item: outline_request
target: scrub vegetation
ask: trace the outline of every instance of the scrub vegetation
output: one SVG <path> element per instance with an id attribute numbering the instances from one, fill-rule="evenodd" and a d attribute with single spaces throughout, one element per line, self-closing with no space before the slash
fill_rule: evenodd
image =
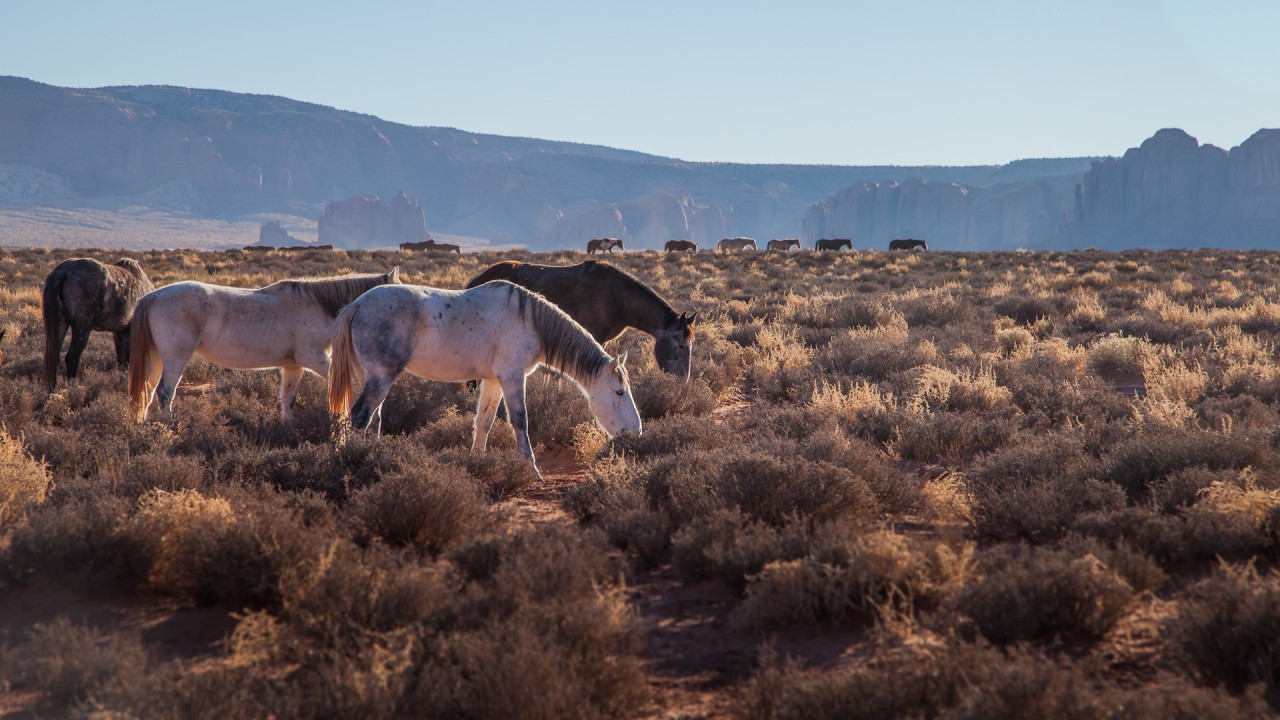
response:
<path id="1" fill-rule="evenodd" d="M 322 380 L 304 378 L 292 426 L 278 420 L 275 373 L 226 370 L 193 360 L 173 411 L 134 425 L 108 336 L 94 334 L 77 379 L 48 394 L 41 383 L 40 281 L 70 251 L 0 250 L 0 601 L 0 705 L 46 716 L 121 713 L 136 717 L 366 717 L 567 718 L 731 715 L 754 718 L 1131 718 L 1268 717 L 1280 708 L 1280 272 L 1280 253 L 1217 251 L 1035 253 L 855 252 L 616 254 L 607 259 L 654 287 L 679 311 L 698 311 L 692 377 L 685 383 L 656 369 L 648 336 L 630 331 L 607 349 L 627 356 L 644 434 L 605 438 L 570 382 L 542 371 L 529 379 L 530 428 L 547 480 L 534 477 L 501 420 L 484 455 L 469 455 L 475 390 L 403 377 L 385 403 L 381 438 L 347 433 L 329 420 Z M 288 277 L 400 269 L 405 282 L 456 288 L 498 259 L 570 264 L 582 253 L 485 253 L 446 257 L 388 252 L 268 253 L 169 251 L 134 254 L 158 287 L 184 278 L 255 288 Z M 84 603 L 141 609 L 168 618 L 222 616 L 227 631 L 197 647 L 175 647 L 153 626 L 83 612 Z M 111 263 L 120 253 L 85 253 Z"/>

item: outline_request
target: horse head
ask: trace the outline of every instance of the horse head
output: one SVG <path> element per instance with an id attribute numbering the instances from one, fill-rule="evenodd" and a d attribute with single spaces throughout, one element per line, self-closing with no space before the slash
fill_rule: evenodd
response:
<path id="1" fill-rule="evenodd" d="M 629 374 L 625 366 L 626 352 L 614 358 L 596 375 L 587 391 L 588 400 L 592 413 L 601 427 L 611 436 L 627 432 L 642 433 L 642 422 L 633 397 L 629 381 Z"/>
<path id="2" fill-rule="evenodd" d="M 654 355 L 659 367 L 665 372 L 683 377 L 687 383 L 691 369 L 691 350 L 695 335 L 693 325 L 698 312 L 694 310 L 692 314 L 682 313 L 666 327 L 654 333 L 655 341 Z"/>
<path id="3" fill-rule="evenodd" d="M 387 272 L 383 276 L 385 280 L 383 284 L 401 284 L 399 273 L 399 266 L 394 266 L 391 271 Z"/>

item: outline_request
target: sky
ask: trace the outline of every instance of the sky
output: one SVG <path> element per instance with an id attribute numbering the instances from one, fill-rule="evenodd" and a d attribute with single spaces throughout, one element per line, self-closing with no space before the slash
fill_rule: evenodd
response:
<path id="1" fill-rule="evenodd" d="M 812 0 L 705 2 L 698 0 L 388 1 L 188 1 L 0 0 L 0 73 L 65 87 L 160 84 L 282 96 L 373 115 L 407 125 L 455 127 L 466 131 L 597 144 L 695 161 L 861 165 L 992 165 L 1022 158 L 1118 155 L 1165 127 L 1180 127 L 1203 142 L 1231 148 L 1262 127 L 1280 127 L 1280 7 L 1278 0 L 1079 0 L 1056 2 L 989 0 Z"/>

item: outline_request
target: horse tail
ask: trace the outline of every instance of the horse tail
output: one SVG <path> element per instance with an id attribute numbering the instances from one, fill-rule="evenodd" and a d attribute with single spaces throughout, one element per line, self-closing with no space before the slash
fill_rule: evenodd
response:
<path id="1" fill-rule="evenodd" d="M 328 378 L 330 412 L 339 417 L 345 417 L 349 413 L 352 401 L 351 376 L 359 360 L 354 357 L 351 335 L 351 325 L 354 314 L 349 306 L 339 315 L 332 340 L 331 357 Z"/>
<path id="2" fill-rule="evenodd" d="M 128 392 L 131 414 L 136 422 L 144 422 L 147 416 L 149 395 L 151 390 L 149 383 L 151 355 L 154 345 L 149 319 L 149 311 L 152 303 L 150 298 L 144 297 L 137 305 L 131 321 L 130 332 L 130 356 L 128 378 Z"/>
<path id="3" fill-rule="evenodd" d="M 46 338 L 44 354 L 44 379 L 49 392 L 54 389 L 57 379 L 57 369 L 63 338 L 61 326 L 64 314 L 61 296 L 62 287 L 66 274 L 55 271 L 47 278 L 42 291 L 42 312 Z"/>

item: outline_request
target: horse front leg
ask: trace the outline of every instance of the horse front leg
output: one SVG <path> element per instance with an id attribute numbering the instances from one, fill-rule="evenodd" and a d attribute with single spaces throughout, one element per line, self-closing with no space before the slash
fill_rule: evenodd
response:
<path id="1" fill-rule="evenodd" d="M 517 377 L 508 378 L 502 381 L 502 391 L 506 406 L 509 420 L 515 434 L 518 449 L 521 454 L 530 461 L 537 476 L 541 479 L 541 474 L 537 467 L 528 432 L 528 424 L 525 389 L 525 376 L 521 374 Z"/>
<path id="2" fill-rule="evenodd" d="M 281 384 L 279 394 L 279 399 L 283 422 L 292 423 L 293 417 L 293 410 L 304 369 L 300 367 L 281 367 Z"/>
<path id="3" fill-rule="evenodd" d="M 472 452 L 483 451 L 487 448 L 487 439 L 497 414 L 498 407 L 502 399 L 502 390 L 500 385 L 497 381 L 485 380 L 480 383 L 480 394 L 474 424 L 474 428 Z"/>

